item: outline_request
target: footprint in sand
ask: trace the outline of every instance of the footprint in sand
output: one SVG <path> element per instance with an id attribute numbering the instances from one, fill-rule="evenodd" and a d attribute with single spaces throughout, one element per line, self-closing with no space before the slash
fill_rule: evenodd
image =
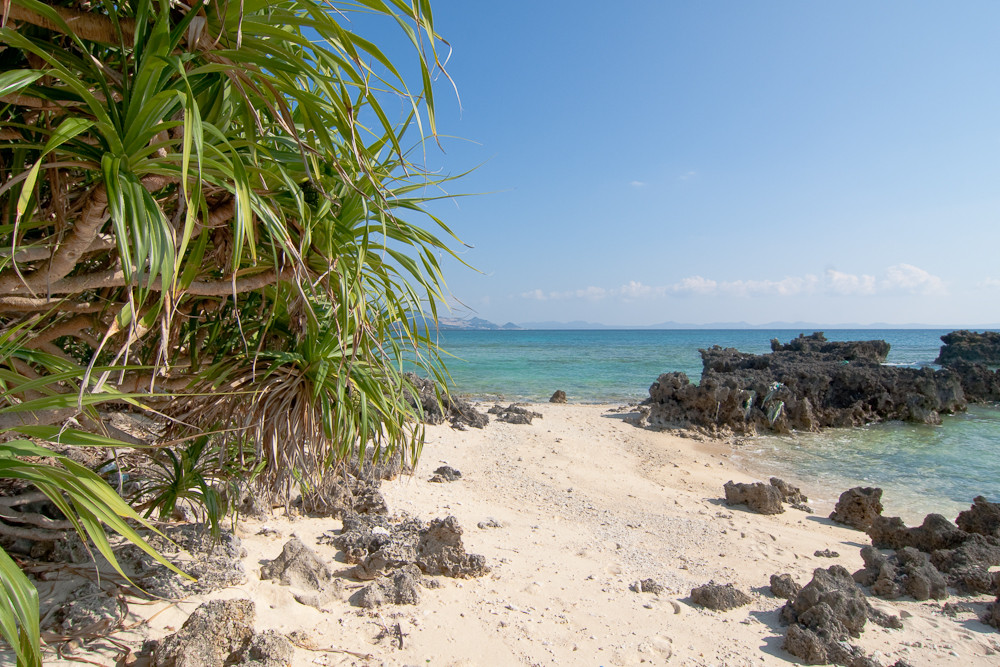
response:
<path id="1" fill-rule="evenodd" d="M 669 659 L 672 655 L 672 643 L 670 639 L 659 635 L 652 638 L 651 643 L 654 652 L 664 659 Z"/>

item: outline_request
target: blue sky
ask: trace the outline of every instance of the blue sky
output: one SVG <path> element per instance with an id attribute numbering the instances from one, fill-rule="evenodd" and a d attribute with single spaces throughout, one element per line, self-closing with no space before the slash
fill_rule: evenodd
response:
<path id="1" fill-rule="evenodd" d="M 443 78 L 437 87 L 439 128 L 445 152 L 429 159 L 448 174 L 479 167 L 451 190 L 483 194 L 434 209 L 471 248 L 462 257 L 482 273 L 447 262 L 446 277 L 459 305 L 454 314 L 507 322 L 583 320 L 613 324 L 809 321 L 825 323 L 919 323 L 972 326 L 1000 322 L 1000 159 L 1000 2 L 678 2 L 663 0 L 503 2 L 432 0 L 437 28 L 453 49 L 447 69 L 459 89 L 461 105 Z"/>

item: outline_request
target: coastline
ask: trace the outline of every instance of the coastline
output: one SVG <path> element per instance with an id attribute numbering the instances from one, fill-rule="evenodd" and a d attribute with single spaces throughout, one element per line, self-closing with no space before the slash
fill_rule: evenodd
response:
<path id="1" fill-rule="evenodd" d="M 814 568 L 840 564 L 852 572 L 863 566 L 859 548 L 868 542 L 866 534 L 826 520 L 833 506 L 825 501 L 814 502 L 815 515 L 789 508 L 784 514 L 764 516 L 724 504 L 723 483 L 767 478 L 766 470 L 746 468 L 725 443 L 647 430 L 625 423 L 617 405 L 541 404 L 528 406 L 543 415 L 527 426 L 492 422 L 484 429 L 455 430 L 446 425 L 429 426 L 421 462 L 415 473 L 381 485 L 390 510 L 429 519 L 454 515 L 464 529 L 464 549 L 484 556 L 492 571 L 477 579 L 434 578 L 441 586 L 423 591 L 420 605 L 390 605 L 371 611 L 351 606 L 346 595 L 321 611 L 296 602 L 291 589 L 259 578 L 261 561 L 275 558 L 294 533 L 344 577 L 350 569 L 331 545 L 316 544 L 318 535 L 341 527 L 339 519 L 283 516 L 241 522 L 237 533 L 246 549 L 247 583 L 176 603 L 132 605 L 138 632 L 156 638 L 173 632 L 204 599 L 249 597 L 257 602 L 257 628 L 300 633 L 312 648 L 297 647 L 293 665 L 627 665 L 646 664 L 747 666 L 802 664 L 781 648 L 785 629 L 777 620 L 784 601 L 770 594 L 769 575 L 789 572 L 801 584 L 808 582 Z M 943 615 L 941 602 L 868 598 L 877 609 L 904 616 L 903 630 L 887 630 L 870 623 L 855 643 L 887 664 L 901 658 L 913 665 L 994 665 L 1000 650 L 1000 634 L 977 619 L 992 597 L 951 597 L 946 602 L 961 603 L 954 618 Z M 734 584 L 752 597 L 750 605 L 726 612 L 710 611 L 690 602 L 691 588 L 711 582 Z M 463 477 L 450 483 L 430 483 L 431 471 L 443 464 L 459 469 Z M 665 588 L 660 594 L 636 593 L 629 586 L 650 577 Z M 835 559 L 813 555 L 824 548 L 840 554 Z"/>

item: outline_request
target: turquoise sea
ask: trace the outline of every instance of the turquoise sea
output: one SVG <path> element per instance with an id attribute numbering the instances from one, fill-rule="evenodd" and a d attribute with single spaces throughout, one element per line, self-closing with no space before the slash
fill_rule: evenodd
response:
<path id="1" fill-rule="evenodd" d="M 853 429 L 833 429 L 820 434 L 798 434 L 786 437 L 759 437 L 736 452 L 749 466 L 800 481 L 808 495 L 834 501 L 841 490 L 858 485 L 883 487 L 886 514 L 901 516 L 910 523 L 917 522 L 930 510 L 952 518 L 978 494 L 1000 503 L 1000 409 L 995 406 L 974 406 L 965 414 L 947 417 L 941 426 L 892 423 Z M 662 372 L 683 371 L 697 383 L 702 367 L 698 349 L 718 345 L 752 353 L 769 352 L 772 337 L 786 342 L 805 330 L 573 330 L 457 331 L 441 331 L 439 342 L 451 356 L 446 363 L 458 394 L 485 400 L 545 402 L 557 388 L 565 391 L 571 403 L 637 403 L 648 396 L 648 387 Z M 892 346 L 886 363 L 914 367 L 933 365 L 947 330 L 865 330 L 826 330 L 828 340 L 886 340 Z"/>

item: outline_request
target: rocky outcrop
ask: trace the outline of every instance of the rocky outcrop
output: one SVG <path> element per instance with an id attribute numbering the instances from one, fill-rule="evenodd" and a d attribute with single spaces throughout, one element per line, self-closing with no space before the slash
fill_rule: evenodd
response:
<path id="1" fill-rule="evenodd" d="M 217 538 L 212 536 L 208 526 L 201 524 L 181 524 L 164 528 L 161 533 L 147 533 L 143 535 L 151 546 L 195 579 L 183 579 L 156 561 L 136 545 L 129 544 L 118 551 L 118 560 L 126 574 L 145 591 L 161 597 L 179 598 L 194 594 L 204 594 L 223 588 L 245 584 L 246 576 L 242 560 L 247 555 L 239 538 L 223 528 Z"/>
<path id="2" fill-rule="evenodd" d="M 1000 333 L 988 331 L 980 333 L 964 330 L 957 330 L 940 337 L 944 344 L 935 363 L 949 365 L 960 361 L 993 365 L 1000 365 Z"/>
<path id="3" fill-rule="evenodd" d="M 706 608 L 718 611 L 726 611 L 750 604 L 752 600 L 748 595 L 738 589 L 731 583 L 723 585 L 710 582 L 708 584 L 692 589 L 691 594 L 692 602 Z"/>
<path id="4" fill-rule="evenodd" d="M 365 580 L 373 580 L 414 563 L 425 574 L 455 577 L 479 577 L 488 571 L 484 556 L 466 553 L 461 537 L 463 532 L 455 517 L 433 520 L 428 525 L 415 518 L 396 520 L 386 517 L 349 514 L 344 517 L 342 533 L 332 538 L 333 544 L 344 552 L 346 563 L 355 564 L 354 577 Z"/>
<path id="5" fill-rule="evenodd" d="M 966 540 L 968 535 L 940 514 L 927 514 L 921 526 L 908 527 L 897 517 L 877 517 L 867 531 L 872 540 L 872 544 L 878 548 L 899 549 L 906 547 L 913 547 L 921 551 L 930 552 L 940 549 L 948 549 L 957 546 Z"/>
<path id="6" fill-rule="evenodd" d="M 749 483 L 738 483 L 731 481 L 727 482 L 724 486 L 725 497 L 727 505 L 746 505 L 752 511 L 759 514 L 777 514 L 785 512 L 784 503 L 788 503 L 797 508 L 809 512 L 813 511 L 805 503 L 809 500 L 798 488 L 777 477 L 771 477 L 769 485 L 761 482 Z"/>
<path id="7" fill-rule="evenodd" d="M 962 543 L 952 549 L 941 549 L 930 553 L 931 562 L 949 579 L 949 584 L 961 591 L 972 594 L 987 593 L 1000 593 L 1000 572 L 991 572 L 990 568 L 1000 564 L 1000 543 L 995 539 L 971 533 Z"/>
<path id="8" fill-rule="evenodd" d="M 854 580 L 864 586 L 869 586 L 874 594 L 887 599 L 895 599 L 907 594 L 918 601 L 930 599 L 944 599 L 948 597 L 947 582 L 944 577 L 931 563 L 928 555 L 910 547 L 906 547 L 889 556 L 883 554 L 871 546 L 866 546 L 860 551 L 866 567 L 853 574 Z"/>
<path id="9" fill-rule="evenodd" d="M 770 587 L 772 594 L 776 597 L 790 600 L 796 597 L 803 587 L 795 581 L 790 574 L 773 574 L 770 578 Z"/>
<path id="10" fill-rule="evenodd" d="M 881 502 L 882 489 L 869 487 L 854 487 L 842 493 L 834 509 L 829 518 L 834 521 L 865 531 L 871 526 L 876 517 L 880 517 L 883 510 Z"/>
<path id="11" fill-rule="evenodd" d="M 771 348 L 773 352 L 802 352 L 832 355 L 845 360 L 867 359 L 881 363 L 885 361 L 890 350 L 890 345 L 886 341 L 880 340 L 839 342 L 827 341 L 822 332 L 815 332 L 808 336 L 801 334 L 787 344 L 782 345 L 778 339 L 771 339 Z"/>
<path id="12" fill-rule="evenodd" d="M 315 552 L 307 546 L 297 537 L 292 537 L 283 547 L 281 554 L 275 559 L 263 562 L 260 572 L 260 580 L 277 580 L 281 585 L 292 587 L 296 601 L 319 609 L 332 600 L 341 597 L 341 588 L 340 581 L 336 579 L 327 564 L 323 562 Z"/>
<path id="13" fill-rule="evenodd" d="M 769 481 L 771 486 L 777 488 L 782 497 L 782 501 L 794 505 L 801 505 L 808 502 L 808 497 L 803 494 L 799 488 L 777 477 L 771 477 Z"/>
<path id="14" fill-rule="evenodd" d="M 774 486 L 759 482 L 747 484 L 730 481 L 724 485 L 725 496 L 727 505 L 746 505 L 752 511 L 759 514 L 778 514 L 784 512 L 783 497 L 780 490 Z"/>
<path id="15" fill-rule="evenodd" d="M 1000 370 L 994 370 L 1000 363 L 1000 332 L 985 332 L 979 333 L 959 329 L 940 338 L 945 343 L 935 361 L 958 375 L 967 401 L 980 403 L 1000 401 Z"/>
<path id="16" fill-rule="evenodd" d="M 827 427 L 848 427 L 889 420 L 939 424 L 942 415 L 965 410 L 967 403 L 958 375 L 953 371 L 885 366 L 880 363 L 889 347 L 882 340 L 831 344 L 818 332 L 785 345 L 775 342 L 771 354 L 755 355 L 717 346 L 702 351 L 703 371 L 699 385 L 693 385 L 684 373 L 664 373 L 649 389 L 649 398 L 643 403 L 640 424 L 658 428 L 694 428 L 713 433 L 754 434 L 760 432 L 814 431 Z"/>
<path id="17" fill-rule="evenodd" d="M 221 665 L 265 667 L 284 667 L 291 664 L 295 649 L 288 639 L 274 631 L 259 633 L 254 631 L 255 607 L 253 600 L 236 599 L 208 601 L 199 606 L 184 623 L 180 630 L 158 642 L 152 647 L 150 664 L 154 667 L 204 667 L 208 665 Z"/>
<path id="18" fill-rule="evenodd" d="M 848 644 L 851 637 L 859 637 L 869 619 L 889 629 L 902 627 L 898 617 L 886 615 L 874 609 L 867 601 L 847 570 L 836 565 L 826 569 L 816 569 L 812 580 L 780 610 L 780 621 L 789 626 L 783 645 L 784 649 L 809 664 L 875 665 L 858 647 Z"/>
<path id="19" fill-rule="evenodd" d="M 1000 565 L 1000 538 L 964 531 L 939 514 L 928 514 L 920 527 L 907 527 L 899 517 L 877 517 L 867 532 L 876 548 L 901 550 L 912 548 L 928 554 L 930 564 L 944 576 L 950 586 L 969 593 L 998 593 L 998 575 L 989 571 L 991 567 Z"/>
<path id="20" fill-rule="evenodd" d="M 461 537 L 463 530 L 454 516 L 450 516 L 443 519 L 434 519 L 424 528 L 420 530 L 416 548 L 417 557 L 416 563 L 425 574 L 464 578 L 481 576 L 488 571 L 484 556 L 466 553 Z"/>
<path id="21" fill-rule="evenodd" d="M 452 482 L 462 478 L 462 473 L 457 469 L 447 465 L 438 467 L 434 472 L 434 475 L 429 480 L 430 482 L 439 483 Z"/>
<path id="22" fill-rule="evenodd" d="M 351 599 L 352 603 L 364 608 L 374 608 L 387 604 L 418 604 L 420 600 L 421 571 L 412 564 L 394 571 L 391 575 L 377 577 L 372 583 L 358 591 Z"/>
<path id="23" fill-rule="evenodd" d="M 556 390 L 550 398 L 549 401 L 550 403 L 563 404 L 567 403 L 567 396 L 565 392 L 561 390 Z"/>
<path id="24" fill-rule="evenodd" d="M 967 532 L 1000 538 L 1000 503 L 991 503 L 982 496 L 977 496 L 969 510 L 960 512 L 955 522 L 959 528 Z"/>
<path id="25" fill-rule="evenodd" d="M 380 488 L 382 475 L 387 473 L 386 469 L 371 465 L 364 470 L 357 470 L 358 475 L 347 472 L 325 474 L 319 484 L 303 493 L 299 505 L 304 512 L 312 514 L 321 514 L 337 518 L 349 511 L 367 514 L 384 514 L 388 512 L 388 507 Z"/>
<path id="26" fill-rule="evenodd" d="M 993 603 L 987 606 L 985 617 L 982 618 L 983 622 L 991 626 L 1000 630 L 1000 595 L 998 595 L 997 600 Z"/>
<path id="27" fill-rule="evenodd" d="M 430 424 L 440 424 L 448 420 L 455 428 L 463 428 L 469 426 L 476 428 L 484 428 L 489 422 L 488 416 L 478 411 L 468 402 L 447 394 L 442 394 L 439 390 L 438 385 L 429 379 L 422 378 L 413 373 L 406 373 L 405 377 L 412 385 L 416 392 L 415 394 L 407 389 L 405 393 L 410 404 L 421 411 L 423 421 Z"/>
<path id="28" fill-rule="evenodd" d="M 956 361 L 946 367 L 958 376 L 968 403 L 988 403 L 1000 401 L 1000 370 L 993 370 L 982 364 L 963 361 Z"/>

